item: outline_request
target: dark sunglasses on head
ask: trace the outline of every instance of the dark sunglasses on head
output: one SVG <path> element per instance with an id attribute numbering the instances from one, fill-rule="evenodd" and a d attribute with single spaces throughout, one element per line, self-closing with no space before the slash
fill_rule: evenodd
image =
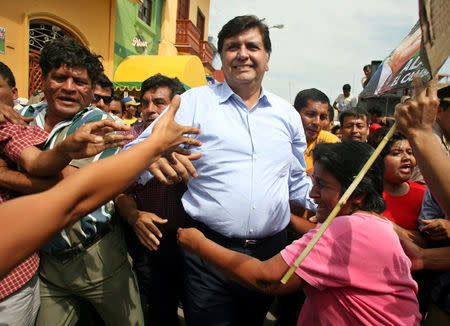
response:
<path id="1" fill-rule="evenodd" d="M 105 104 L 109 104 L 112 100 L 112 96 L 103 96 L 98 94 L 94 94 L 93 101 L 93 102 L 97 102 L 100 101 L 101 98 Z"/>

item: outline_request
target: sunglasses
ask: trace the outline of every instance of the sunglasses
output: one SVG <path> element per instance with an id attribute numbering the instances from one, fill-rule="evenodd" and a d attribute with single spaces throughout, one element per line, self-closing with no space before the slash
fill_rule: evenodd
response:
<path id="1" fill-rule="evenodd" d="M 112 96 L 103 96 L 98 94 L 94 94 L 93 101 L 93 102 L 97 102 L 100 101 L 101 98 L 105 104 L 109 104 L 112 100 Z"/>

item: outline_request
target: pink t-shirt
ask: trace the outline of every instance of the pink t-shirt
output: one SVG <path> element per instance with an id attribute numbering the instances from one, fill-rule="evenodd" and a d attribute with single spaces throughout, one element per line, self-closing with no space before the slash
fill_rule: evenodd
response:
<path id="1" fill-rule="evenodd" d="M 421 319 L 417 298 L 417 284 L 412 278 L 410 272 L 411 262 L 404 253 L 398 238 L 390 222 L 369 214 L 356 213 L 350 216 L 341 216 L 336 218 L 297 270 L 296 274 L 306 282 L 303 288 L 307 298 L 300 314 L 298 325 L 419 325 Z M 320 228 L 318 226 L 284 249 L 281 254 L 286 263 L 290 266 Z"/>

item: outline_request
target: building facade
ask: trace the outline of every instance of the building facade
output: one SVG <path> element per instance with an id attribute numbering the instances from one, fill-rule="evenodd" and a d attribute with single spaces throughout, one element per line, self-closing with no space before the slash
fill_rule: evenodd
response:
<path id="1" fill-rule="evenodd" d="M 0 16 L 0 28 L 4 28 L 4 53 L 0 53 L 0 60 L 9 66 L 15 74 L 19 96 L 28 97 L 36 90 L 41 88 L 42 78 L 38 64 L 40 50 L 45 42 L 51 39 L 67 35 L 74 37 L 83 44 L 87 46 L 94 52 L 102 56 L 106 74 L 112 78 L 113 68 L 114 40 L 116 0 L 80 0 L 76 1 L 44 0 L 38 1 L 28 0 L 2 1 Z"/>

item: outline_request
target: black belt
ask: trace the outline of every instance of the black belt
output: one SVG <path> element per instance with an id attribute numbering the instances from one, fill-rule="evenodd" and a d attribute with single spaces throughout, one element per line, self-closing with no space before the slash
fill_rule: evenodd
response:
<path id="1" fill-rule="evenodd" d="M 90 247 L 96 243 L 112 230 L 112 227 L 108 224 L 103 227 L 93 236 L 89 238 L 84 242 L 79 244 L 78 246 L 49 253 L 45 253 L 56 258 L 61 261 L 70 259 L 79 254 L 83 252 Z"/>
<path id="2" fill-rule="evenodd" d="M 252 239 L 232 238 L 225 236 L 210 228 L 203 223 L 195 220 L 189 217 L 187 217 L 185 221 L 185 227 L 193 227 L 198 229 L 209 239 L 225 247 L 233 247 L 252 248 L 256 248 L 280 235 L 285 235 L 283 234 L 287 231 L 283 230 L 271 236 L 259 239 Z"/>

